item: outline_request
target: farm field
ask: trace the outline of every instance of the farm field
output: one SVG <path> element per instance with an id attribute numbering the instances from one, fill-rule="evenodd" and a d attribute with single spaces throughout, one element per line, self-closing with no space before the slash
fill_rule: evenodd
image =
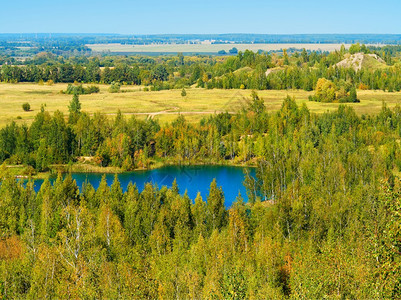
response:
<path id="1" fill-rule="evenodd" d="M 250 50 L 256 52 L 259 50 L 268 51 L 274 51 L 276 50 L 293 48 L 300 49 L 304 48 L 308 50 L 317 51 L 317 50 L 330 51 L 338 50 L 341 48 L 341 44 L 299 44 L 295 43 L 291 44 L 212 44 L 208 43 L 192 44 L 160 44 L 138 45 L 132 45 L 113 43 L 108 44 L 87 44 L 87 46 L 96 52 L 126 53 L 175 53 L 179 52 L 188 53 L 216 53 L 221 50 L 225 50 L 227 52 L 235 46 L 240 51 Z M 345 47 L 349 48 L 350 45 L 346 44 Z"/>
<path id="2" fill-rule="evenodd" d="M 200 120 L 203 116 L 217 112 L 236 112 L 250 98 L 251 90 L 233 90 L 188 88 L 186 97 L 181 97 L 181 90 L 169 90 L 153 92 L 145 91 L 139 86 L 122 86 L 122 93 L 108 93 L 108 85 L 99 85 L 100 93 L 80 96 L 80 101 L 82 105 L 82 110 L 90 113 L 101 112 L 114 117 L 119 108 L 124 115 L 135 115 L 139 118 L 151 117 L 157 119 L 162 123 L 171 121 L 176 118 L 179 113 L 184 114 L 186 119 L 192 122 Z M 46 110 L 52 113 L 58 109 L 67 115 L 69 103 L 73 96 L 64 94 L 59 91 L 66 89 L 67 84 L 55 84 L 51 86 L 25 83 L 13 84 L 1 83 L 0 88 L 0 128 L 13 121 L 20 123 L 30 123 L 39 111 L 42 104 L 46 104 Z M 320 113 L 337 109 L 339 103 L 321 103 L 308 101 L 308 96 L 313 93 L 300 90 L 288 90 L 284 91 L 268 90 L 266 91 L 258 91 L 259 96 L 263 98 L 268 111 L 275 111 L 279 109 L 284 98 L 288 95 L 294 97 L 299 105 L 305 102 L 311 112 Z M 401 103 L 401 93 L 391 93 L 380 91 L 358 91 L 358 97 L 362 103 L 346 104 L 354 107 L 357 114 L 374 114 L 380 111 L 383 100 L 390 108 Z M 31 111 L 27 112 L 23 111 L 22 104 L 27 102 L 31 105 Z"/>

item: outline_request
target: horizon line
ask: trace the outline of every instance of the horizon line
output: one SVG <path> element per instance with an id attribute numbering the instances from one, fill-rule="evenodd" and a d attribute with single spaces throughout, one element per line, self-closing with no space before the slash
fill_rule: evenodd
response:
<path id="1" fill-rule="evenodd" d="M 69 34 L 76 35 L 80 34 L 85 35 L 128 35 L 141 36 L 164 35 L 183 35 L 181 36 L 190 35 L 272 35 L 276 36 L 285 35 L 293 36 L 300 35 L 390 35 L 394 36 L 401 35 L 401 33 L 242 33 L 238 32 L 220 33 L 119 33 L 97 32 L 0 32 L 0 35 L 10 35 L 27 34 L 31 35 L 40 34 Z"/>

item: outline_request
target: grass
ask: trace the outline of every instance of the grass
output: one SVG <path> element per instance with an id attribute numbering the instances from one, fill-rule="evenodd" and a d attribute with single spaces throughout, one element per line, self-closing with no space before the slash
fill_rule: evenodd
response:
<path id="1" fill-rule="evenodd" d="M 186 89 L 188 95 L 182 98 L 180 89 L 154 92 L 145 92 L 138 86 L 123 86 L 124 93 L 108 93 L 108 85 L 99 85 L 101 93 L 80 96 L 82 110 L 90 113 L 101 112 L 113 117 L 119 108 L 123 114 L 130 115 L 134 114 L 141 119 L 147 118 L 151 112 L 151 117 L 158 119 L 163 123 L 173 121 L 179 113 L 184 114 L 185 118 L 192 122 L 198 121 L 207 114 L 223 111 L 236 112 L 249 99 L 251 90 L 225 90 L 215 89 L 211 90 L 194 88 Z M 52 113 L 60 109 L 67 117 L 69 104 L 73 95 L 60 94 L 60 90 L 66 90 L 67 84 L 55 84 L 51 86 L 27 83 L 11 84 L 1 83 L 0 88 L 0 128 L 13 121 L 30 124 L 38 112 L 42 104 L 46 104 L 46 110 Z M 305 103 L 312 112 L 321 113 L 337 109 L 338 103 L 320 103 L 308 101 L 308 96 L 313 93 L 300 90 L 277 91 L 271 90 L 257 92 L 265 101 L 265 105 L 270 112 L 280 109 L 283 99 L 288 95 L 295 97 L 298 104 Z M 390 108 L 401 103 L 401 93 L 391 93 L 380 91 L 358 91 L 358 98 L 361 99 L 361 103 L 346 104 L 355 108 L 357 114 L 375 114 L 379 112 L 384 100 Z M 24 112 L 21 105 L 26 102 L 30 103 L 31 111 Z"/>
<path id="2" fill-rule="evenodd" d="M 389 67 L 389 66 L 368 55 L 365 55 L 362 67 L 368 69 L 384 69 Z"/>
<path id="3" fill-rule="evenodd" d="M 69 171 L 75 173 L 122 173 L 123 171 L 121 168 L 109 166 L 110 167 L 103 167 L 91 164 L 74 163 L 73 165 L 64 167 L 64 171 Z"/>

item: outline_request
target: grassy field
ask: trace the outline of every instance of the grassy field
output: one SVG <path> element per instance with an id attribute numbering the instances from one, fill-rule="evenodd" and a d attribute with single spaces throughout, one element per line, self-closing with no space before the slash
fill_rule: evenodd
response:
<path id="1" fill-rule="evenodd" d="M 113 116 L 119 109 L 125 114 L 130 115 L 134 114 L 141 118 L 151 117 L 159 120 L 163 123 L 175 119 L 179 113 L 184 114 L 188 120 L 194 122 L 199 120 L 205 115 L 223 111 L 235 112 L 249 99 L 251 90 L 210 90 L 194 88 L 187 89 L 187 97 L 181 97 L 181 90 L 173 90 L 154 92 L 145 92 L 138 86 L 122 86 L 123 93 L 109 93 L 107 85 L 100 85 L 100 94 L 81 95 L 82 110 L 90 113 L 101 112 Z M 13 121 L 20 123 L 30 123 L 39 111 L 42 104 L 46 104 L 46 110 L 52 113 L 58 109 L 68 115 L 68 105 L 73 96 L 59 93 L 67 88 L 67 84 L 56 84 L 51 86 L 25 83 L 13 84 L 1 83 L 0 88 L 0 128 Z M 295 90 L 287 91 L 258 91 L 259 95 L 265 100 L 265 104 L 268 110 L 274 111 L 279 109 L 283 100 L 286 95 L 294 96 L 298 104 L 305 102 L 312 112 L 320 113 L 337 109 L 339 104 L 311 102 L 307 100 L 311 92 Z M 390 108 L 401 103 L 401 93 L 390 93 L 379 91 L 357 91 L 362 103 L 347 104 L 353 106 L 358 114 L 374 114 L 380 111 L 384 100 Z M 29 102 L 32 110 L 28 112 L 23 111 L 22 106 L 24 102 Z"/>
<path id="2" fill-rule="evenodd" d="M 259 50 L 268 51 L 272 51 L 291 48 L 313 50 L 332 51 L 341 49 L 341 44 L 212 44 L 208 43 L 194 44 L 161 44 L 139 45 L 124 45 L 115 43 L 113 44 L 88 44 L 87 46 L 96 52 L 105 52 L 109 51 L 112 53 L 150 53 L 154 52 L 159 53 L 175 53 L 179 52 L 188 53 L 216 53 L 221 50 L 227 51 L 235 47 L 240 51 L 250 50 L 255 52 Z M 347 43 L 346 48 L 350 47 Z"/>

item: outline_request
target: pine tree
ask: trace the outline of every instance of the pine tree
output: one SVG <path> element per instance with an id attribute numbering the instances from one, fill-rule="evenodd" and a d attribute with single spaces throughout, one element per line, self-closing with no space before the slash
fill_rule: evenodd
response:
<path id="1" fill-rule="evenodd" d="M 181 92 L 181 96 L 184 97 L 187 95 L 186 90 L 183 88 Z"/>

